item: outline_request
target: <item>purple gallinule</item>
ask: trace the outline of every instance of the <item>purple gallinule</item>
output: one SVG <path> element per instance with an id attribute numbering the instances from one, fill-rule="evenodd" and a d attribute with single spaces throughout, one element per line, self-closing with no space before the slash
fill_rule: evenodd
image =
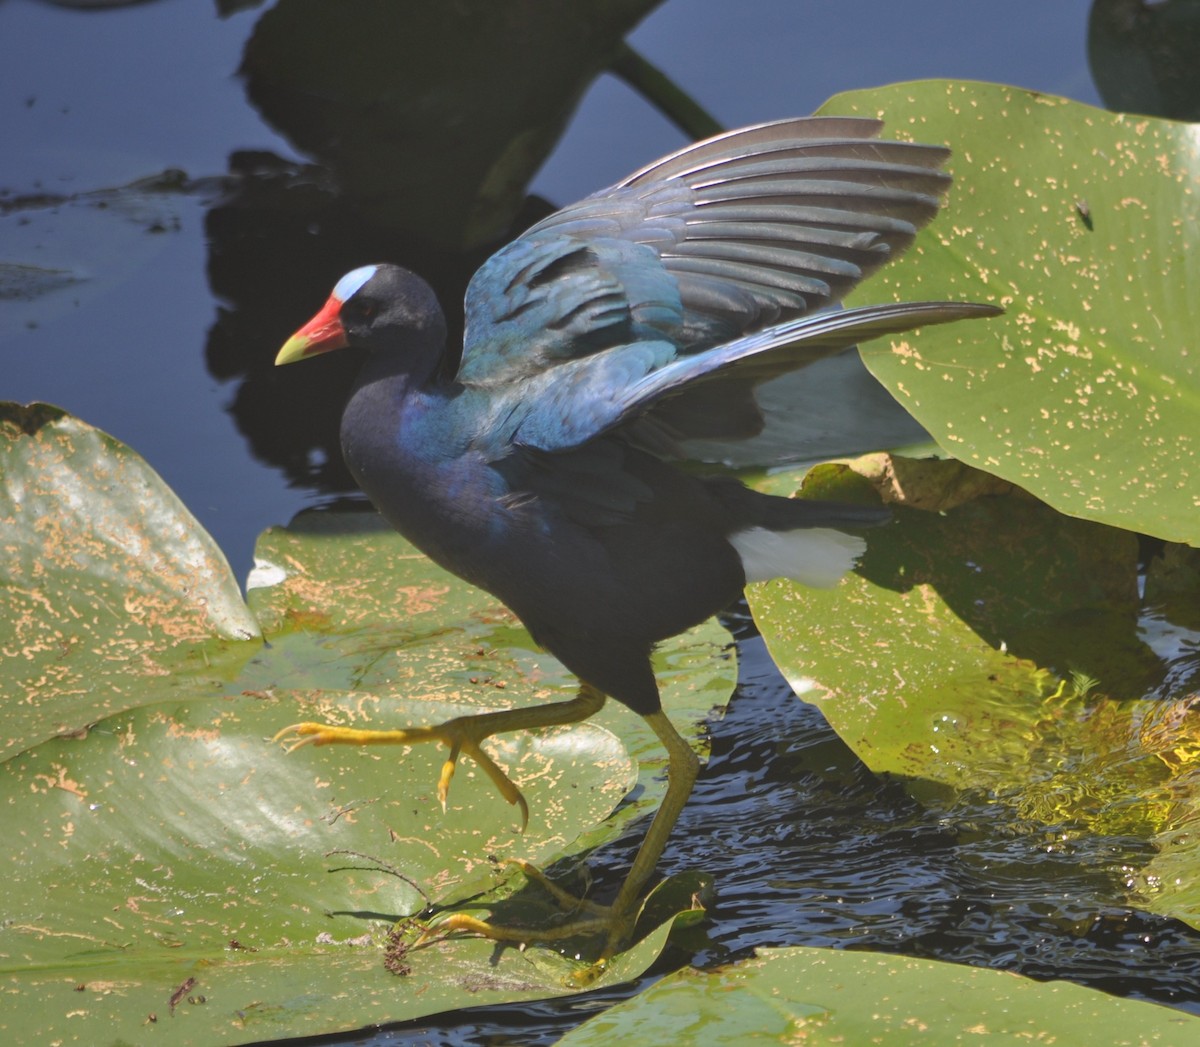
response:
<path id="1" fill-rule="evenodd" d="M 653 646 L 734 603 L 747 582 L 785 576 L 813 586 L 832 586 L 866 545 L 844 531 L 885 521 L 881 508 L 779 498 L 754 492 L 728 476 L 703 476 L 671 464 L 688 436 L 735 440 L 756 434 L 764 423 L 754 398 L 756 385 L 864 340 L 929 324 L 996 315 L 991 305 L 940 302 L 908 303 L 825 311 L 860 280 L 903 250 L 936 212 L 948 179 L 943 148 L 878 139 L 878 121 L 844 118 L 801 118 L 746 128 L 688 147 L 543 220 L 488 260 L 468 285 L 462 359 L 454 374 L 443 311 L 428 284 L 393 264 L 366 265 L 342 277 L 323 309 L 283 346 L 277 364 L 348 346 L 366 349 L 366 360 L 344 413 L 340 434 L 347 463 L 366 494 L 393 526 L 440 565 L 500 598 L 582 683 L 576 699 L 553 704 L 456 718 L 436 727 L 372 732 L 304 722 L 279 732 L 296 745 L 444 742 L 451 749 L 438 788 L 443 801 L 460 752 L 478 761 L 508 800 L 525 807 L 518 788 L 479 746 L 491 734 L 581 721 L 613 697 L 645 718 L 669 753 L 667 792 L 612 906 L 575 900 L 529 870 L 575 913 L 563 924 L 542 928 L 505 928 L 456 914 L 441 925 L 506 940 L 549 940 L 603 931 L 608 956 L 631 928 L 640 897 L 695 781 L 699 761 L 662 711 L 650 657 Z"/>

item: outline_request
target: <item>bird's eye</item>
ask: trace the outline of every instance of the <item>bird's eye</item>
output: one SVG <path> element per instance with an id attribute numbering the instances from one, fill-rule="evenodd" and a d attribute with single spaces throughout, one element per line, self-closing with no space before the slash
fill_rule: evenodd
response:
<path id="1" fill-rule="evenodd" d="M 351 299 L 343 308 L 349 314 L 348 318 L 353 321 L 368 322 L 374 318 L 378 311 L 378 303 L 368 299 L 355 300 Z"/>

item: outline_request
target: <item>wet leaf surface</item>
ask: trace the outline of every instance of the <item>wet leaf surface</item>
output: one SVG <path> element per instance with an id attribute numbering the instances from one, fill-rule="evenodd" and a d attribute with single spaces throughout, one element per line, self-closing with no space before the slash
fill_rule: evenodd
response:
<path id="1" fill-rule="evenodd" d="M 261 1037 L 345 1029 L 479 1003 L 564 995 L 587 965 L 540 947 L 522 951 L 478 940 L 442 941 L 402 951 L 403 981 L 386 964 L 394 922 L 455 896 L 490 892 L 482 901 L 493 907 L 515 893 L 520 916 L 543 922 L 557 914 L 547 897 L 501 861 L 511 855 L 550 863 L 583 827 L 599 823 L 623 795 L 633 769 L 617 739 L 590 725 L 519 740 L 501 755 L 527 793 L 534 814 L 525 834 L 503 800 L 478 786 L 464 767 L 444 816 L 431 794 L 441 756 L 426 745 L 408 754 L 328 749 L 289 755 L 265 740 L 277 724 L 300 713 L 295 700 L 240 697 L 187 706 L 148 707 L 101 722 L 84 738 L 49 742 L 4 764 L 0 796 L 11 831 L 3 846 L 9 876 L 3 938 L 5 997 L 0 1020 L 12 1042 L 87 1042 L 118 1033 L 140 1043 L 147 1014 L 156 1010 L 163 1021 L 173 987 L 193 977 L 204 1004 L 177 1007 L 172 1035 L 187 1043 L 247 1042 Z M 597 985 L 639 974 L 663 945 L 670 914 L 650 940 L 615 962 Z"/>
<path id="2" fill-rule="evenodd" d="M 246 608 L 223 554 L 173 493 L 141 458 L 114 439 L 49 405 L 0 405 L 0 624 L 5 729 L 0 756 L 7 758 L 54 735 L 84 731 L 92 720 L 151 701 L 207 695 L 230 679 L 260 646 L 258 623 Z"/>

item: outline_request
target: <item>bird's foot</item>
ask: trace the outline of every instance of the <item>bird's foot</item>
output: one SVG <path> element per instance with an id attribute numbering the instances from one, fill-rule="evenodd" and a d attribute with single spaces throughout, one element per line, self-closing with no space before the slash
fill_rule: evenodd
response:
<path id="1" fill-rule="evenodd" d="M 566 890 L 553 881 L 535 865 L 522 859 L 506 859 L 505 864 L 517 867 L 528 880 L 535 884 L 551 896 L 563 911 L 572 913 L 587 912 L 598 915 L 609 913 L 611 907 L 600 904 Z"/>
<path id="2" fill-rule="evenodd" d="M 637 912 L 618 912 L 613 908 L 588 902 L 588 914 L 560 924 L 542 927 L 522 927 L 497 924 L 458 912 L 428 928 L 419 940 L 418 945 L 458 934 L 486 938 L 498 942 L 526 944 L 560 942 L 568 939 L 604 936 L 604 943 L 598 958 L 572 974 L 568 980 L 573 987 L 582 988 L 592 984 L 605 973 L 611 959 L 633 931 Z"/>
<path id="3" fill-rule="evenodd" d="M 437 796 L 445 811 L 450 786 L 460 754 L 468 755 L 488 776 L 506 801 L 520 808 L 523 829 L 527 826 L 529 814 L 528 804 L 519 788 L 481 747 L 480 743 L 496 730 L 484 727 L 485 716 L 462 716 L 434 726 L 392 730 L 366 730 L 313 722 L 303 722 L 284 727 L 271 741 L 281 741 L 289 753 L 307 745 L 320 746 L 332 744 L 352 745 L 444 743 L 450 750 L 441 770 L 437 787 Z"/>
<path id="4" fill-rule="evenodd" d="M 522 945 L 561 942 L 569 939 L 604 936 L 603 945 L 598 958 L 570 978 L 573 986 L 583 987 L 592 983 L 604 973 L 612 956 L 633 933 L 639 906 L 618 907 L 600 904 L 567 891 L 555 883 L 533 865 L 522 860 L 510 859 L 508 863 L 519 868 L 527 878 L 548 893 L 567 917 L 564 921 L 540 926 L 513 926 L 495 923 L 458 912 L 426 928 L 416 944 L 422 945 L 454 935 L 482 937 L 495 941 Z"/>
<path id="5" fill-rule="evenodd" d="M 546 942 L 562 955 L 596 957 L 575 968 L 565 981 L 575 988 L 585 988 L 604 975 L 620 952 L 629 947 L 638 936 L 683 916 L 683 925 L 695 923 L 712 903 L 712 878 L 698 873 L 675 874 L 643 897 L 621 890 L 611 907 L 578 897 L 548 880 L 541 872 L 527 863 L 513 860 L 509 863 L 520 868 L 532 882 L 545 889 L 563 911 L 558 915 L 541 915 L 529 924 L 485 920 L 459 912 L 422 925 L 413 948 L 460 937 L 482 938 L 524 946 Z"/>

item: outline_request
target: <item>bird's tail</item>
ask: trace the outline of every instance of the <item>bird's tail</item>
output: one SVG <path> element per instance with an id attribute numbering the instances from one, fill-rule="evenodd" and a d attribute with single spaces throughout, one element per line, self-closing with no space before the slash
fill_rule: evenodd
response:
<path id="1" fill-rule="evenodd" d="M 726 495 L 736 506 L 737 518 L 743 523 L 729 534 L 729 540 L 741 559 L 747 582 L 786 577 L 812 587 L 827 588 L 836 585 L 841 576 L 851 570 L 866 548 L 865 540 L 842 529 L 856 530 L 882 525 L 891 519 L 891 512 L 883 507 L 776 497 L 742 488 L 737 494 L 728 488 Z"/>

